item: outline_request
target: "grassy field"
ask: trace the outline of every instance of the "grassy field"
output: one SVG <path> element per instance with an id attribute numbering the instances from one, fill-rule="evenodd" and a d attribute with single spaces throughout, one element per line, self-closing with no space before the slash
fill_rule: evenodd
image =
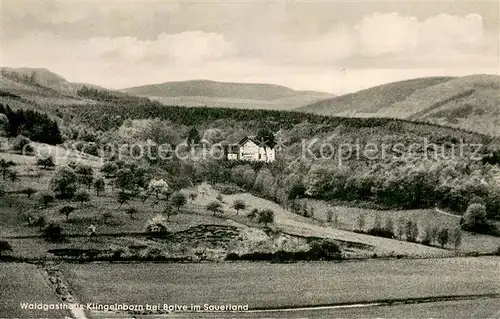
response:
<path id="1" fill-rule="evenodd" d="M 317 318 L 406 318 L 410 319 L 431 318 L 453 319 L 460 318 L 480 319 L 485 318 L 498 318 L 500 312 L 499 299 L 491 298 L 483 298 L 479 299 L 439 302 L 435 302 L 419 304 L 409 304 L 386 306 L 364 307 L 356 308 L 305 310 L 283 311 L 275 311 L 241 312 L 235 313 L 231 312 L 203 313 L 178 313 L 161 316 L 156 315 L 152 316 L 136 316 L 137 319 L 153 319 L 168 318 L 172 319 L 191 318 L 237 318 L 244 319 L 267 318 L 284 318 L 288 319 Z M 123 315 L 111 315 L 108 313 L 102 312 L 93 314 L 93 318 L 98 319 L 123 319 Z"/>
<path id="2" fill-rule="evenodd" d="M 500 293 L 499 259 L 490 257 L 460 258 L 415 260 L 394 260 L 338 263 L 321 262 L 313 263 L 281 264 L 252 263 L 182 264 L 64 264 L 64 271 L 81 302 L 94 302 L 104 304 L 124 303 L 140 305 L 151 304 L 223 304 L 227 303 L 249 305 L 250 309 L 261 308 L 294 307 L 309 305 L 335 304 L 346 302 L 367 302 L 384 299 L 466 295 L 496 293 Z"/>
<path id="3" fill-rule="evenodd" d="M 0 263 L 0 317 L 5 318 L 62 318 L 69 316 L 69 312 L 62 310 L 48 310 L 50 311 L 21 309 L 20 303 L 24 302 L 29 303 L 35 303 L 56 304 L 60 302 L 50 286 L 48 279 L 44 277 L 42 271 L 35 266 L 30 264 L 12 263 Z"/>

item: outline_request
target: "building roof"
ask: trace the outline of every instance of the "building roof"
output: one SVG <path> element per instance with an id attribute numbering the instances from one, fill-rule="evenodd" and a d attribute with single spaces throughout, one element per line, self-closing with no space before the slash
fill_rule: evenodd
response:
<path id="1" fill-rule="evenodd" d="M 244 145 L 247 141 L 251 141 L 254 143 L 259 146 L 264 146 L 272 149 L 273 147 L 274 149 L 274 145 L 273 145 L 267 141 L 262 142 L 258 140 L 255 136 L 247 136 L 238 142 L 239 145 Z"/>

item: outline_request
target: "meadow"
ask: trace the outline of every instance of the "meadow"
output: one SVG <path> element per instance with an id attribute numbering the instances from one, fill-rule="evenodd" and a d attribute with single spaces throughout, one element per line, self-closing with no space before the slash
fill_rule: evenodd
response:
<path id="1" fill-rule="evenodd" d="M 0 263 L 0 318 L 63 318 L 70 315 L 66 310 L 52 310 L 48 311 L 21 309 L 20 303 L 24 302 L 29 303 L 34 303 L 57 304 L 61 302 L 54 292 L 47 278 L 44 274 L 42 270 L 31 264 L 19 263 Z"/>
<path id="2" fill-rule="evenodd" d="M 154 304 L 236 304 L 249 305 L 249 309 L 267 309 L 348 303 L 360 303 L 392 299 L 449 296 L 493 294 L 500 294 L 499 260 L 493 257 L 480 257 L 476 258 L 457 258 L 414 260 L 394 260 L 336 263 L 322 262 L 286 264 L 248 263 L 184 264 L 64 264 L 63 270 L 71 286 L 77 293 L 77 298 L 82 302 L 94 302 L 104 304 L 124 303 L 137 305 Z"/>

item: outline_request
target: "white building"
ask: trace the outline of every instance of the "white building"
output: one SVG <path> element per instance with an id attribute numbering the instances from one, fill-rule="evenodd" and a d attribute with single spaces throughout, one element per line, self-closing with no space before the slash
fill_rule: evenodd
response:
<path id="1" fill-rule="evenodd" d="M 238 144 L 230 145 L 226 148 L 227 160 L 239 160 L 256 161 L 273 162 L 276 158 L 276 152 L 274 146 L 267 143 L 258 141 L 253 137 L 249 136 L 244 138 Z"/>

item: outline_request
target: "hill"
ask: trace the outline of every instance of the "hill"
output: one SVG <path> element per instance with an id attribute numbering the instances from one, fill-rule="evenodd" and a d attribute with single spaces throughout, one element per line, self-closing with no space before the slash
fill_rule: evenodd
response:
<path id="1" fill-rule="evenodd" d="M 493 75 L 473 75 L 456 78 L 448 77 L 439 77 L 421 78 L 391 83 L 353 93 L 318 102 L 298 109 L 299 111 L 323 115 L 328 115 L 358 117 L 389 117 L 431 122 L 436 124 L 447 125 L 493 135 L 500 135 L 500 77 Z"/>
<path id="2" fill-rule="evenodd" d="M 155 84 L 129 88 L 121 91 L 150 98 L 167 105 L 200 106 L 266 109 L 291 109 L 334 96 L 326 92 L 304 91 L 297 91 L 287 87 L 272 84 L 250 83 L 240 83 L 220 82 L 205 80 L 189 80 L 191 81 L 168 82 L 160 84 Z"/>

